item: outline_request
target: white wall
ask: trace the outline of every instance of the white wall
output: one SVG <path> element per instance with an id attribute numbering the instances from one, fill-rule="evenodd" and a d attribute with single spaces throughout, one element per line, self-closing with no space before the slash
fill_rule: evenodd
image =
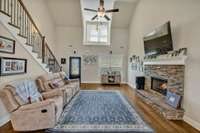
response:
<path id="1" fill-rule="evenodd" d="M 8 57 L 19 58 L 23 58 L 27 59 L 27 73 L 25 74 L 10 76 L 4 76 L 0 77 L 0 90 L 3 89 L 4 85 L 10 82 L 10 81 L 14 81 L 19 79 L 23 79 L 29 77 L 33 78 L 33 79 L 45 73 L 46 73 L 37 63 L 33 58 L 23 47 L 22 45 L 17 42 L 16 43 L 16 47 L 15 52 L 16 50 L 15 54 L 8 54 L 0 53 L 0 57 Z M 3 104 L 0 99 L 0 126 L 9 120 L 9 114 L 6 110 Z M 0 35 L 3 36 L 13 39 L 13 38 L 9 32 L 5 29 L 1 23 L 0 24 Z"/>
<path id="2" fill-rule="evenodd" d="M 200 38 L 200 0 L 141 0 L 138 4 L 136 8 L 132 22 L 130 28 L 130 36 L 129 55 L 135 54 L 137 55 L 144 56 L 144 45 L 142 39 L 144 35 L 152 30 L 156 27 L 161 25 L 170 20 L 172 27 L 172 33 L 174 44 L 175 49 L 186 47 L 188 48 L 188 54 L 189 58 L 186 65 L 185 76 L 185 84 L 184 107 L 186 111 L 185 114 L 185 120 L 194 126 L 200 129 L 200 114 L 199 116 L 200 108 L 200 96 L 199 98 L 200 91 L 199 87 L 200 63 L 200 44 L 199 46 Z"/>
<path id="3" fill-rule="evenodd" d="M 45 1 L 43 0 L 23 0 L 23 2 L 25 5 L 25 6 L 31 15 L 33 19 L 40 31 L 42 35 L 46 37 L 46 40 L 52 51 L 54 51 L 55 45 L 56 45 L 55 38 L 55 24 L 47 6 Z"/>
<path id="4" fill-rule="evenodd" d="M 126 67 L 127 69 L 127 56 L 128 36 L 128 29 L 112 29 L 111 38 L 111 46 L 84 46 L 83 43 L 83 33 L 82 28 L 76 27 L 57 27 L 56 30 L 56 43 L 57 41 L 56 50 L 56 55 L 58 55 L 58 58 L 60 62 L 60 58 L 68 58 L 68 56 L 72 55 L 73 57 L 73 51 L 76 50 L 78 54 L 74 56 L 91 55 L 98 55 L 109 54 L 109 51 L 113 50 L 113 54 L 120 54 L 124 56 L 123 73 L 123 82 L 126 82 L 127 72 Z M 96 83 L 100 83 L 100 79 L 98 71 L 98 64 L 94 65 L 92 65 L 82 66 L 82 82 Z M 67 73 L 68 68 L 68 64 L 62 66 Z M 73 45 L 70 48 L 69 45 Z M 120 48 L 121 46 L 125 48 Z"/>

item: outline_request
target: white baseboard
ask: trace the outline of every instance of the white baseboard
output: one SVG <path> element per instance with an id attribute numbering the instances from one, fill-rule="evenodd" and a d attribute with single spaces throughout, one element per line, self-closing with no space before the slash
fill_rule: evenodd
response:
<path id="1" fill-rule="evenodd" d="M 101 84 L 101 82 L 99 81 L 82 81 L 81 83 L 96 84 Z M 127 82 L 121 82 L 121 84 L 127 84 Z"/>
<path id="2" fill-rule="evenodd" d="M 1 118 L 0 119 L 0 127 L 9 122 L 10 120 L 10 116 L 11 115 L 7 114 Z"/>
<path id="3" fill-rule="evenodd" d="M 127 84 L 133 89 L 137 88 L 136 87 L 136 85 L 135 87 L 132 83 L 128 82 Z"/>
<path id="4" fill-rule="evenodd" d="M 183 119 L 184 121 L 193 127 L 200 131 L 200 123 L 185 115 Z"/>
<path id="5" fill-rule="evenodd" d="M 95 84 L 100 84 L 102 82 L 98 81 L 83 81 L 80 83 L 87 83 L 90 84 L 88 83 Z"/>

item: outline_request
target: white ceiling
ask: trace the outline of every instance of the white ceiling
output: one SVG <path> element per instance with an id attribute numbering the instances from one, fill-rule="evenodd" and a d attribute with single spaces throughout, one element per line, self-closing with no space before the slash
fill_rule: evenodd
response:
<path id="1" fill-rule="evenodd" d="M 45 0 L 47 3 L 48 8 L 51 15 L 57 27 L 58 26 L 65 26 L 82 27 L 83 23 L 82 17 L 80 0 Z M 112 27 L 122 28 L 126 28 L 128 27 L 133 14 L 136 3 L 137 0 L 116 0 L 114 6 L 115 8 L 119 8 L 120 12 L 115 14 L 113 14 Z M 105 6 L 107 1 L 109 0 L 105 0 Z M 95 10 L 95 7 L 87 7 L 90 8 L 94 8 Z M 100 0 L 95 0 L 98 1 Z"/>
<path id="2" fill-rule="evenodd" d="M 128 28 L 132 18 L 134 11 L 134 10 L 136 6 L 136 1 L 134 0 L 123 0 L 119 1 L 116 1 L 114 5 L 114 8 L 119 8 L 120 12 L 116 13 L 113 14 L 112 19 L 112 27 L 123 28 Z"/>

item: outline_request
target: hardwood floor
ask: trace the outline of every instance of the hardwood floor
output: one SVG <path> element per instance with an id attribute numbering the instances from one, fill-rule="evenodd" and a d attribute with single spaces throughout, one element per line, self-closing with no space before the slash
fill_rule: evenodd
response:
<path id="1" fill-rule="evenodd" d="M 109 86 L 93 84 L 82 84 L 81 87 L 83 89 L 88 89 L 95 90 L 93 89 L 100 90 L 118 90 L 125 94 L 136 108 L 138 112 L 145 121 L 154 129 L 156 133 L 200 133 L 200 131 L 198 131 L 183 121 L 169 121 L 165 119 L 161 116 L 156 113 L 151 107 L 144 103 L 136 96 L 134 91 L 128 86 L 127 85 L 115 86 Z M 9 123 L 2 127 L 0 127 L 0 133 L 15 133 L 12 128 L 11 123 Z M 44 131 L 38 131 L 36 132 L 31 132 L 34 133 L 44 133 Z"/>

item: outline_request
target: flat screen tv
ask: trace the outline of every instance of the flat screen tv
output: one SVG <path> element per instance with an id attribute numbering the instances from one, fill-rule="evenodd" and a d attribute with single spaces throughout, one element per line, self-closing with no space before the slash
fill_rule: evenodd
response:
<path id="1" fill-rule="evenodd" d="M 148 34 L 144 37 L 144 43 L 145 55 L 155 55 L 166 54 L 169 52 L 167 51 L 172 51 L 173 49 L 173 42 L 171 33 L 171 29 L 170 22 L 167 22 L 167 23 L 157 28 Z"/>

